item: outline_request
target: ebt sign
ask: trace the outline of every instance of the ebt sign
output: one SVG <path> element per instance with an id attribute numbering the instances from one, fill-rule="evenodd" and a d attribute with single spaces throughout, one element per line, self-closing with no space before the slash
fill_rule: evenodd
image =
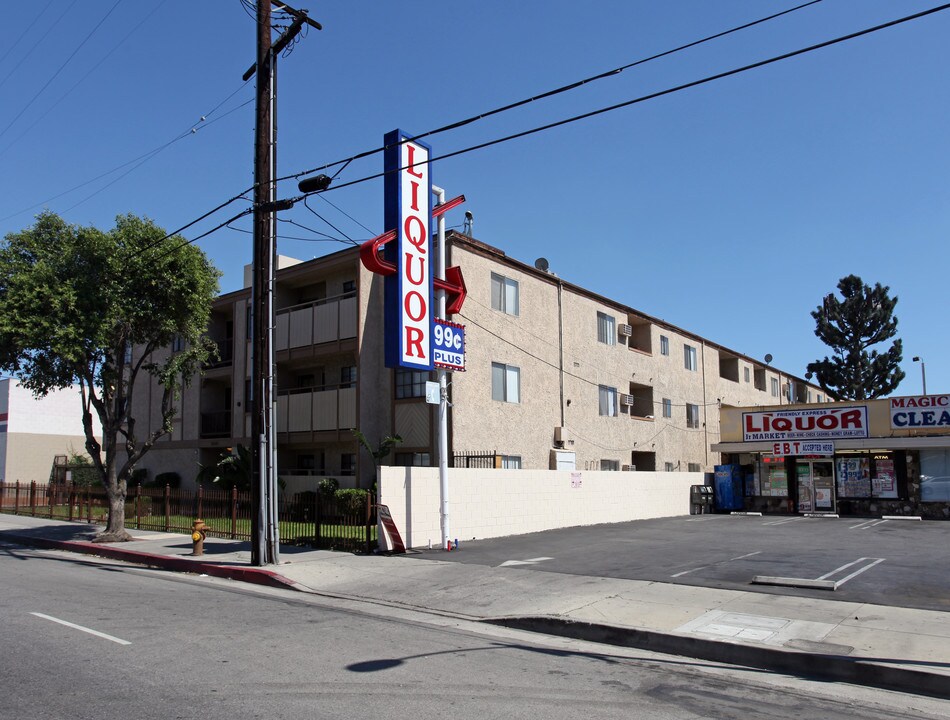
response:
<path id="1" fill-rule="evenodd" d="M 386 309 L 386 366 L 403 367 L 419 370 L 427 370 L 433 368 L 432 349 L 433 322 L 432 303 L 433 289 L 430 194 L 431 182 L 429 166 L 430 147 L 420 142 L 407 140 L 408 134 L 396 130 L 385 135 L 385 226 L 396 230 L 396 242 L 386 245 L 386 259 L 397 268 L 394 274 L 386 277 L 385 285 Z"/>

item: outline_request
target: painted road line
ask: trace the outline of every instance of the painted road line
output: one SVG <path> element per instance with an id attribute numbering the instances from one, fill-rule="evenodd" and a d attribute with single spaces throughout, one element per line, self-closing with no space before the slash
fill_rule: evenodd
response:
<path id="1" fill-rule="evenodd" d="M 675 578 L 700 570 L 719 565 L 729 562 L 742 559 L 756 555 L 761 553 L 761 551 L 755 551 L 747 554 L 728 559 L 729 560 L 720 561 L 707 566 L 702 566 L 694 568 L 671 575 L 670 577 Z"/>
<path id="2" fill-rule="evenodd" d="M 877 520 L 872 522 L 872 523 L 865 527 L 860 529 L 866 529 L 880 525 L 885 523 L 889 521 L 885 519 L 880 519 L 882 520 Z"/>
<path id="3" fill-rule="evenodd" d="M 539 557 L 537 558 L 522 560 L 512 560 L 506 561 L 497 567 L 532 565 L 545 561 L 554 559 L 550 557 Z"/>
<path id="4" fill-rule="evenodd" d="M 876 559 L 872 558 L 861 558 L 865 560 L 873 560 L 875 561 L 836 582 L 839 586 L 843 584 L 858 575 L 870 569 L 876 565 L 885 561 L 885 559 L 881 558 Z"/>
<path id="5" fill-rule="evenodd" d="M 31 615 L 57 623 L 113 642 L 122 645 L 130 645 L 131 642 L 82 626 L 41 613 L 30 612 Z"/>
<path id="6" fill-rule="evenodd" d="M 803 517 L 794 517 L 790 518 L 784 518 L 780 520 L 775 521 L 763 522 L 763 526 L 777 525 L 800 521 L 804 519 Z"/>
<path id="7" fill-rule="evenodd" d="M 864 557 L 846 564 L 816 579 L 764 576 L 755 576 L 752 581 L 753 584 L 761 584 L 803 588 L 814 589 L 823 589 L 833 591 L 848 581 L 885 560 L 881 558 L 870 558 Z M 840 580 L 830 580 L 828 578 L 865 561 L 873 561 Z"/>
<path id="8" fill-rule="evenodd" d="M 698 567 L 669 576 L 673 578 L 679 577 L 699 570 L 705 569 L 710 566 L 702 566 Z"/>
<path id="9" fill-rule="evenodd" d="M 873 520 L 867 520 L 855 525 L 850 526 L 848 529 L 863 529 L 864 527 L 868 527 L 872 524 L 876 524 L 881 521 L 871 519 Z"/>

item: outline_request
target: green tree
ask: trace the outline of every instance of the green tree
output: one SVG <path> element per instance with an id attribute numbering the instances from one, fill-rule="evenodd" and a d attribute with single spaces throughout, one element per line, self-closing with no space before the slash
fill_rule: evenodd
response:
<path id="1" fill-rule="evenodd" d="M 876 283 L 873 288 L 867 285 L 857 275 L 850 275 L 841 279 L 838 284 L 841 300 L 832 293 L 825 296 L 822 304 L 810 313 L 816 322 L 815 335 L 833 350 L 833 355 L 807 365 L 808 374 L 813 374 L 824 391 L 835 400 L 863 400 L 887 396 L 896 389 L 905 376 L 899 365 L 902 359 L 902 341 L 898 338 L 881 352 L 872 347 L 883 343 L 896 335 L 898 321 L 893 312 L 899 298 L 889 296 L 889 287 Z"/>
<path id="2" fill-rule="evenodd" d="M 352 430 L 353 434 L 357 439 L 359 443 L 373 458 L 375 467 L 377 471 L 376 476 L 378 479 L 378 471 L 384 459 L 392 452 L 396 445 L 402 442 L 402 438 L 398 434 L 384 437 L 379 441 L 378 445 L 374 448 L 363 433 L 358 430 Z M 359 478 L 357 475 L 357 487 L 359 487 Z"/>
<path id="3" fill-rule="evenodd" d="M 106 490 L 110 506 L 107 528 L 96 538 L 103 542 L 126 540 L 124 503 L 129 479 L 137 463 L 160 437 L 170 432 L 179 392 L 215 348 L 203 335 L 220 277 L 201 250 L 177 236 L 170 237 L 150 220 L 128 215 L 117 217 L 115 227 L 108 231 L 68 224 L 54 213 L 45 212 L 25 231 L 8 234 L 0 246 L 0 369 L 15 376 L 37 396 L 78 384 L 81 394 L 85 448 Z M 135 390 L 151 380 L 162 388 L 159 426 L 141 438 L 137 432 L 133 404 Z M 184 349 L 176 353 L 169 350 L 176 336 L 184 340 Z M 94 433 L 93 412 L 98 417 L 102 433 L 101 442 Z"/>

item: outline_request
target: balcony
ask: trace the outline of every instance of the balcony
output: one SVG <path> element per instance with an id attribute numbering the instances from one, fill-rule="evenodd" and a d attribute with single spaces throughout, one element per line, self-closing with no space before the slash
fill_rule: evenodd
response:
<path id="1" fill-rule="evenodd" d="M 217 411 L 215 412 L 202 412 L 200 418 L 200 438 L 214 438 L 229 437 L 231 433 L 231 411 Z"/>
<path id="2" fill-rule="evenodd" d="M 203 364 L 203 369 L 210 369 L 226 367 L 230 367 L 233 363 L 234 347 L 233 338 L 227 338 L 223 340 L 213 340 L 217 347 L 217 356 L 211 358 Z"/>
<path id="3" fill-rule="evenodd" d="M 292 390 L 277 394 L 277 433 L 311 433 L 352 429 L 356 427 L 356 387 L 339 387 L 341 388 Z"/>
<path id="4" fill-rule="evenodd" d="M 357 298 L 352 294 L 311 302 L 278 310 L 276 317 L 276 337 L 275 350 L 280 351 L 289 350 L 353 338 L 357 337 Z"/>

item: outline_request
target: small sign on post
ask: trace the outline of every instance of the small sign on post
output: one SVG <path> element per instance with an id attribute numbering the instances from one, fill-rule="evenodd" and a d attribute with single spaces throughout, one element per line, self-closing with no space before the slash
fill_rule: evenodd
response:
<path id="1" fill-rule="evenodd" d="M 438 382 L 430 381 L 426 381 L 426 403 L 431 404 L 440 404 L 440 399 L 441 395 L 440 390 L 440 386 Z"/>

